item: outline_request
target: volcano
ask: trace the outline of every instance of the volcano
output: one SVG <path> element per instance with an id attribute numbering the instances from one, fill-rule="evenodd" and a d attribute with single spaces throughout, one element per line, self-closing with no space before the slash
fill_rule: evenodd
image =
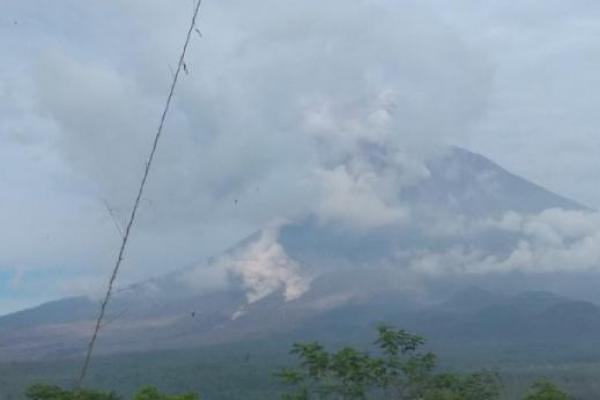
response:
<path id="1" fill-rule="evenodd" d="M 472 334 L 482 338 L 506 328 L 517 341 L 519 334 L 530 340 L 538 327 L 556 326 L 557 319 L 569 319 L 571 326 L 584 326 L 597 337 L 600 333 L 600 313 L 593 303 L 574 303 L 567 298 L 553 297 L 543 298 L 538 308 L 525 307 L 524 303 L 478 288 L 447 298 L 462 286 L 487 284 L 492 273 L 500 283 L 519 274 L 519 282 L 538 282 L 538 276 L 529 280 L 530 272 L 499 272 L 488 265 L 504 265 L 522 241 L 523 232 L 505 226 L 516 216 L 538 215 L 548 210 L 587 213 L 587 208 L 511 173 L 481 155 L 459 148 L 452 148 L 427 162 L 428 177 L 398 190 L 398 197 L 410 210 L 410 220 L 361 230 L 341 223 L 327 223 L 312 215 L 266 227 L 211 259 L 123 289 L 114 295 L 98 344 L 98 353 L 175 349 L 285 335 L 352 337 L 382 320 L 407 324 L 436 336 L 457 336 L 468 326 Z M 84 352 L 98 309 L 97 301 L 83 297 L 61 299 L 0 318 L 0 360 L 29 360 L 80 357 Z M 452 284 L 452 277 L 432 270 L 434 254 L 438 264 L 463 268 L 468 279 Z M 228 284 L 211 290 L 196 285 L 206 271 L 217 271 Z M 474 273 L 469 269 L 485 263 L 489 273 Z M 527 320 L 521 331 L 508 328 Z M 467 261 L 456 262 L 456 254 L 466 255 Z"/>

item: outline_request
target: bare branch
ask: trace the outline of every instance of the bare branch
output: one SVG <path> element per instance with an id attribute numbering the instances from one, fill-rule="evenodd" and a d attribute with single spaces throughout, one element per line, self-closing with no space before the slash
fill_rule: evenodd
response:
<path id="1" fill-rule="evenodd" d="M 103 200 L 103 202 L 115 226 L 121 237 L 122 238 L 124 237 L 124 233 L 123 229 L 117 220 L 113 210 L 110 206 L 108 202 L 109 201 Z"/>

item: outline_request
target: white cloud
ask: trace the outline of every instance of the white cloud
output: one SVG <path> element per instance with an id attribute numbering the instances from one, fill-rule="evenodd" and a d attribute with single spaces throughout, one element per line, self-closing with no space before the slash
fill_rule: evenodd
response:
<path id="1" fill-rule="evenodd" d="M 511 212 L 496 220 L 474 221 L 471 226 L 470 234 L 475 235 L 488 231 L 500 230 L 517 235 L 512 249 L 504 256 L 471 246 L 458 245 L 441 252 L 424 252 L 415 256 L 410 263 L 410 269 L 416 272 L 441 276 L 460 274 L 474 274 L 523 272 L 528 273 L 579 272 L 600 271 L 600 213 L 588 211 L 549 209 L 538 214 L 522 215 Z"/>

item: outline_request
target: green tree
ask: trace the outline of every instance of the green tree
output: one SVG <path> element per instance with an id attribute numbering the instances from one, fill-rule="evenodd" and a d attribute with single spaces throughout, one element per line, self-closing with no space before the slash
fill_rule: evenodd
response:
<path id="1" fill-rule="evenodd" d="M 51 385 L 36 384 L 30 387 L 26 393 L 27 398 L 31 400 L 121 400 L 121 397 L 113 392 L 103 392 L 84 389 L 65 390 L 57 386 Z M 142 388 L 134 395 L 133 400 L 198 400 L 198 395 L 191 393 L 176 395 L 168 395 L 161 392 L 155 387 L 151 386 L 147 386 Z"/>
<path id="2" fill-rule="evenodd" d="M 140 389 L 136 394 L 132 400 L 198 400 L 198 395 L 196 394 L 190 393 L 178 395 L 167 395 L 160 392 L 157 387 L 151 386 L 147 386 Z"/>
<path id="3" fill-rule="evenodd" d="M 571 398 L 568 394 L 561 390 L 558 386 L 551 382 L 547 380 L 539 380 L 533 383 L 533 384 L 524 398 L 524 400 L 570 400 Z"/>
<path id="4" fill-rule="evenodd" d="M 360 400 L 369 398 L 382 399 L 458 400 L 492 400 L 498 398 L 500 391 L 499 381 L 496 375 L 486 372 L 467 374 L 435 373 L 436 357 L 432 352 L 422 353 L 418 349 L 425 343 L 423 338 L 401 329 L 397 330 L 386 326 L 380 326 L 378 330 L 379 335 L 375 343 L 379 354 L 373 356 L 350 347 L 345 347 L 334 353 L 329 353 L 317 342 L 304 344 L 298 343 L 293 346 L 291 353 L 297 355 L 300 360 L 300 367 L 292 369 L 285 369 L 279 374 L 283 381 L 292 386 L 293 390 L 283 396 L 288 400 L 329 399 L 327 398 Z"/>
<path id="5" fill-rule="evenodd" d="M 51 385 L 36 384 L 29 388 L 26 393 L 27 398 L 31 400 L 120 400 L 120 397 L 113 392 L 102 392 L 83 389 L 65 390 L 57 386 Z"/>
<path id="6" fill-rule="evenodd" d="M 480 400 L 495 399 L 499 397 L 501 387 L 497 375 L 489 372 L 480 372 L 478 373 L 462 375 L 458 374 L 439 374 L 433 376 L 423 397 L 423 400 Z"/>

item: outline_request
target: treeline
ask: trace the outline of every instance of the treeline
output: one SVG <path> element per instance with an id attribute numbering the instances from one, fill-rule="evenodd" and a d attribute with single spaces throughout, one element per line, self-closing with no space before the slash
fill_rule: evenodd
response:
<path id="1" fill-rule="evenodd" d="M 503 384 L 498 374 L 488 371 L 469 373 L 441 372 L 436 369 L 437 359 L 436 354 L 421 351 L 425 339 L 401 329 L 382 326 L 378 328 L 378 338 L 374 343 L 373 355 L 348 346 L 331 353 L 317 342 L 295 344 L 291 352 L 299 358 L 297 367 L 284 369 L 276 374 L 289 389 L 283 396 L 283 400 L 335 399 L 354 400 L 380 399 L 419 400 L 496 400 L 502 398 Z M 116 392 L 106 392 L 83 389 L 67 390 L 56 386 L 37 384 L 27 390 L 26 397 L 31 400 L 123 400 Z M 541 380 L 534 383 L 522 399 L 527 400 L 570 400 L 570 396 L 550 381 Z M 166 394 L 151 386 L 142 388 L 133 396 L 133 400 L 197 400 L 201 397 L 197 393 Z"/>

